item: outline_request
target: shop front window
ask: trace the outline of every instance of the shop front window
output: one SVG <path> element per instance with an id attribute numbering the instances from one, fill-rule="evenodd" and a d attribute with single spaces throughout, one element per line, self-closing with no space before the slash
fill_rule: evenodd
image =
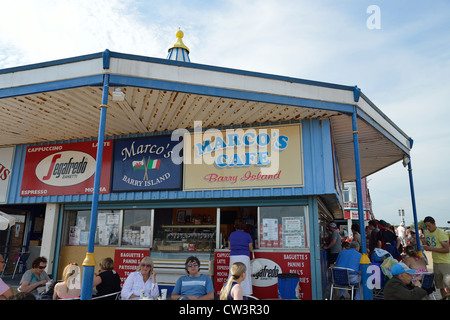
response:
<path id="1" fill-rule="evenodd" d="M 121 246 L 147 247 L 151 246 L 150 245 L 152 228 L 151 217 L 151 209 L 145 209 L 143 210 L 124 210 L 123 224 L 122 241 Z"/>
<path id="2" fill-rule="evenodd" d="M 98 213 L 97 225 L 95 239 L 95 245 L 100 245 L 104 246 L 113 245 L 118 245 L 119 241 L 120 211 L 118 210 L 99 210 Z M 70 245 L 88 245 L 91 214 L 91 210 L 70 210 L 67 215 L 67 244 Z"/>
<path id="3" fill-rule="evenodd" d="M 277 206 L 275 207 L 259 207 L 259 222 L 260 226 L 259 231 L 259 248 L 283 248 L 287 249 L 302 248 L 309 248 L 307 233 L 308 228 L 307 213 L 307 206 Z"/>

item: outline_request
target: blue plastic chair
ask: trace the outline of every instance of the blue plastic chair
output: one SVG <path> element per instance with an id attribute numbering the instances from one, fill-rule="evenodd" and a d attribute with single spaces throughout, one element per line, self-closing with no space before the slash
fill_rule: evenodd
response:
<path id="1" fill-rule="evenodd" d="M 360 292 L 360 296 L 362 296 L 361 293 L 361 288 L 359 283 L 355 284 L 351 284 L 349 278 L 349 271 L 357 272 L 351 269 L 338 267 L 332 267 L 331 270 L 332 279 L 331 284 L 330 300 L 334 299 L 333 298 L 333 289 L 337 289 L 350 291 L 351 293 L 351 300 L 353 300 L 354 296 L 354 290 L 359 288 Z"/>
<path id="2" fill-rule="evenodd" d="M 434 273 L 422 273 L 421 287 L 425 289 L 427 289 L 432 287 L 436 288 L 434 286 Z M 436 299 L 434 292 L 433 292 L 428 296 L 431 296 L 435 301 Z"/>

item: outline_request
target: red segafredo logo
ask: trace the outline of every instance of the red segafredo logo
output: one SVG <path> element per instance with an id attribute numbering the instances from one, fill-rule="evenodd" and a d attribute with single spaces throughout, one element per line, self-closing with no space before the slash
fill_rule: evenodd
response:
<path id="1" fill-rule="evenodd" d="M 64 143 L 63 144 L 31 146 L 27 148 L 20 195 L 25 196 L 71 195 L 92 194 L 96 167 L 97 142 L 92 141 L 90 142 Z M 111 140 L 104 141 L 99 193 L 108 193 L 110 185 L 111 166 L 112 144 Z"/>
<path id="2" fill-rule="evenodd" d="M 37 178 L 43 183 L 54 186 L 70 186 L 78 184 L 92 177 L 95 172 L 95 159 L 90 155 L 84 152 L 76 151 L 64 151 L 50 155 L 45 158 L 37 165 L 35 173 Z"/>

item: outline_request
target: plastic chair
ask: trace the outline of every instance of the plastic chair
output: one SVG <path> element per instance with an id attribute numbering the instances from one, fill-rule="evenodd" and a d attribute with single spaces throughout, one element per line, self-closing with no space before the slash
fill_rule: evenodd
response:
<path id="1" fill-rule="evenodd" d="M 434 273 L 422 273 L 421 287 L 425 289 L 432 288 L 432 287 L 435 288 L 434 283 Z M 428 296 L 430 296 L 434 299 L 432 300 L 436 300 L 436 298 L 434 292 L 433 292 Z"/>
<path id="2" fill-rule="evenodd" d="M 91 300 L 101 300 L 108 297 L 113 296 L 114 296 L 114 300 L 119 300 L 120 298 L 121 291 L 117 291 L 119 292 L 116 292 L 108 294 L 101 296 L 97 296 L 92 298 Z"/>
<path id="3" fill-rule="evenodd" d="M 333 289 L 335 289 L 346 290 L 351 292 L 351 300 L 353 300 L 354 296 L 354 289 L 359 289 L 360 291 L 360 296 L 362 296 L 361 293 L 361 288 L 359 283 L 353 284 L 350 283 L 349 276 L 349 271 L 355 271 L 351 269 L 338 267 L 332 267 L 331 270 L 332 279 L 331 284 L 330 300 L 334 299 L 333 298 Z"/>
<path id="4" fill-rule="evenodd" d="M 20 265 L 26 265 L 26 262 L 30 255 L 30 252 L 23 252 L 25 253 L 21 253 L 17 254 L 16 258 L 15 259 L 15 263 L 14 261 L 15 266 L 13 274 L 11 279 L 14 279 L 14 277 L 19 266 Z"/>

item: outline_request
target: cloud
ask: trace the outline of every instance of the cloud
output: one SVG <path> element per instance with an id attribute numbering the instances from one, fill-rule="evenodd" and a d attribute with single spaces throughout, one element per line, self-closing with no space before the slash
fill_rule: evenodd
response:
<path id="1" fill-rule="evenodd" d="M 0 42 L 0 50 L 3 54 L 0 58 L 0 68 L 19 64 L 39 62 L 85 54 L 108 50 L 152 56 L 160 54 L 163 50 L 158 37 L 158 30 L 153 26 L 144 24 L 136 18 L 137 14 L 133 9 L 132 1 L 103 0 L 89 1 L 84 0 L 72 1 L 54 1 L 46 0 L 36 1 L 29 0 L 25 1 L 13 1 L 4 3 L 2 11 L 6 13 L 0 21 L 0 31 L 2 35 Z"/>
<path id="2" fill-rule="evenodd" d="M 449 107 L 450 39 L 448 16 L 450 5 L 447 1 L 419 2 L 367 1 L 213 0 L 209 1 L 155 0 L 65 0 L 22 0 L 18 1 L 2 1 L 2 18 L 0 22 L 0 68 L 47 61 L 102 51 L 106 49 L 126 53 L 165 58 L 169 47 L 175 42 L 175 33 L 179 26 L 185 33 L 184 42 L 191 49 L 190 57 L 192 62 L 349 85 L 356 85 L 395 123 L 416 141 L 411 151 L 418 209 L 425 213 L 431 206 L 443 222 L 446 218 L 445 211 L 450 187 L 446 179 L 450 174 L 446 161 L 450 156 L 450 128 L 446 123 L 450 115 Z M 369 187 L 374 201 L 375 215 L 388 215 L 394 219 L 398 217 L 398 209 L 403 206 L 406 213 L 411 207 L 408 174 L 399 162 L 370 177 Z M 381 30 L 371 30 L 366 27 L 367 7 L 375 3 L 381 8 Z"/>

